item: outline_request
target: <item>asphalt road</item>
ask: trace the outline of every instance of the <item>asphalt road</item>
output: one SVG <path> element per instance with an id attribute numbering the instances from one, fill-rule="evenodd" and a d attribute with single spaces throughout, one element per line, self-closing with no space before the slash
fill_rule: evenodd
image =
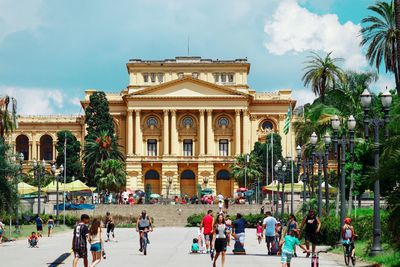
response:
<path id="1" fill-rule="evenodd" d="M 175 266 L 173 267 L 186 266 L 195 267 L 212 266 L 210 256 L 208 255 L 192 255 L 187 252 L 189 252 L 192 240 L 197 235 L 197 228 L 178 228 L 166 227 L 164 228 L 156 228 L 154 233 L 150 233 L 150 239 L 151 243 L 148 248 L 148 254 L 146 257 L 138 251 L 138 234 L 132 229 L 116 229 L 116 234 L 117 242 L 109 242 L 105 244 L 107 259 L 102 261 L 98 266 L 139 266 L 143 267 L 148 266 Z M 72 256 L 69 255 L 71 245 L 72 231 L 58 234 L 50 238 L 44 237 L 39 242 L 39 248 L 28 248 L 27 240 L 21 240 L 0 245 L 0 258 L 1 266 L 35 267 L 40 266 L 72 266 Z M 232 255 L 232 248 L 228 248 L 225 266 L 249 267 L 256 266 L 280 266 L 280 258 L 276 256 L 266 256 L 266 250 L 264 242 L 260 246 L 256 240 L 255 230 L 251 229 L 246 229 L 246 242 L 245 244 L 247 255 Z M 343 262 L 341 257 L 328 254 L 321 254 L 320 259 L 320 266 L 342 266 Z M 292 266 L 310 266 L 310 259 L 300 253 L 300 257 L 292 259 Z M 78 266 L 83 266 L 82 261 Z M 91 262 L 91 255 L 89 259 Z"/>

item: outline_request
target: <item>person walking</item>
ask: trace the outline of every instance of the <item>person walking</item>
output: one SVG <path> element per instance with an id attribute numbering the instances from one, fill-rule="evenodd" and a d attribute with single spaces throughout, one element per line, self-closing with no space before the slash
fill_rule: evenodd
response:
<path id="1" fill-rule="evenodd" d="M 226 232 L 227 228 L 225 224 L 225 222 L 224 215 L 220 213 L 217 217 L 215 223 L 213 227 L 213 232 L 216 234 L 213 236 L 213 240 L 215 252 L 215 256 L 213 260 L 213 267 L 216 267 L 216 263 L 218 259 L 218 258 L 221 254 L 221 266 L 224 267 L 225 260 L 225 256 L 227 245 L 227 239 Z"/>
<path id="2" fill-rule="evenodd" d="M 110 233 L 112 234 L 112 238 L 115 239 L 114 228 L 115 230 L 115 224 L 113 218 L 110 214 L 110 212 L 107 212 L 105 221 L 107 232 L 107 238 L 106 242 L 110 241 Z"/>
<path id="3" fill-rule="evenodd" d="M 247 222 L 242 216 L 239 212 L 238 214 L 237 212 L 236 219 L 233 224 L 233 231 L 235 235 L 237 242 L 238 240 L 242 248 L 244 248 L 245 236 L 245 230 L 247 223 Z"/>
<path id="4" fill-rule="evenodd" d="M 205 240 L 206 246 L 206 253 L 209 253 L 212 248 L 212 244 L 211 244 L 213 233 L 213 231 L 214 219 L 212 214 L 212 210 L 208 210 L 207 215 L 204 216 L 200 224 L 200 232 L 203 232 Z"/>
<path id="5" fill-rule="evenodd" d="M 0 217 L 0 244 L 2 244 L 3 236 L 4 231 L 5 233 L 5 227 Z"/>
<path id="6" fill-rule="evenodd" d="M 312 243 L 312 252 L 314 255 L 316 249 L 317 237 L 320 231 L 321 224 L 320 220 L 316 215 L 314 210 L 310 208 L 308 215 L 304 217 L 300 229 L 303 229 L 304 225 L 305 227 L 305 238 L 307 250 L 309 250 L 310 242 Z M 309 251 L 306 256 L 307 257 L 311 256 L 310 255 Z"/>
<path id="7" fill-rule="evenodd" d="M 272 244 L 273 244 L 275 237 L 275 228 L 277 221 L 272 215 L 273 214 L 269 211 L 267 211 L 266 214 L 266 216 L 263 221 L 263 228 L 265 231 L 265 238 L 268 254 L 269 255 L 271 255 Z"/>
<path id="8" fill-rule="evenodd" d="M 298 238 L 299 234 L 299 229 L 294 229 L 289 232 L 280 242 L 281 254 L 281 259 L 282 267 L 290 267 L 291 265 L 291 259 L 293 255 L 294 250 L 297 244 L 299 246 L 309 254 L 309 250 L 302 245 L 301 246 L 300 242 Z"/>
<path id="9" fill-rule="evenodd" d="M 297 220 L 294 214 L 290 214 L 289 217 L 286 228 L 286 232 L 285 235 L 289 235 L 292 230 L 297 230 L 299 228 Z M 294 249 L 294 257 L 297 257 L 296 248 L 295 246 Z"/>
<path id="10" fill-rule="evenodd" d="M 87 226 L 89 222 L 89 215 L 85 214 L 83 214 L 82 213 L 80 222 L 74 227 L 72 243 L 72 249 L 74 253 L 73 266 L 73 267 L 77 267 L 77 266 L 79 259 L 83 259 L 85 267 L 88 267 L 87 248 L 87 240 L 89 232 L 88 226 Z"/>
<path id="11" fill-rule="evenodd" d="M 37 235 L 40 237 L 42 237 L 43 225 L 43 221 L 38 213 L 35 217 L 34 221 L 35 221 L 37 231 Z"/>
<path id="12" fill-rule="evenodd" d="M 47 220 L 48 232 L 48 237 L 51 237 L 52 233 L 53 230 L 55 225 L 54 220 L 52 215 L 50 215 L 48 221 Z"/>
<path id="13" fill-rule="evenodd" d="M 140 216 L 138 217 L 136 225 L 136 231 L 139 232 L 139 236 L 140 236 L 139 240 L 140 244 L 140 248 L 139 251 L 142 252 L 143 252 L 142 242 L 143 234 L 144 236 L 144 231 L 148 230 L 152 232 L 153 230 L 152 220 L 151 219 L 149 215 L 147 215 L 146 210 L 142 210 L 142 212 Z M 150 244 L 150 242 L 148 236 L 147 237 L 148 244 Z"/>
<path id="14" fill-rule="evenodd" d="M 99 220 L 95 219 L 94 219 L 90 228 L 89 232 L 89 236 L 88 240 L 90 244 L 90 250 L 92 254 L 92 264 L 89 266 L 93 267 L 100 263 L 103 249 L 104 248 L 103 244 L 102 235 L 101 225 Z"/>

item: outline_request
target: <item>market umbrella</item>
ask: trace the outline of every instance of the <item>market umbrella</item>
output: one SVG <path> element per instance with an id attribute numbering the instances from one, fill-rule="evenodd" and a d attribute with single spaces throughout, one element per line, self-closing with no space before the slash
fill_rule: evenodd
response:
<path id="1" fill-rule="evenodd" d="M 91 191 L 93 190 L 81 181 L 80 180 L 76 180 L 72 182 L 66 184 L 66 189 L 68 192 L 83 191 Z"/>
<path id="2" fill-rule="evenodd" d="M 154 199 L 158 198 L 157 199 L 162 197 L 158 194 L 153 193 L 153 194 L 150 195 L 150 198 Z"/>
<path id="3" fill-rule="evenodd" d="M 47 193 L 52 192 L 57 192 L 57 183 L 58 182 L 54 181 L 52 182 L 42 189 L 42 191 Z M 64 183 L 60 182 L 59 183 L 59 191 L 63 191 L 64 187 Z"/>
<path id="4" fill-rule="evenodd" d="M 19 182 L 17 186 L 19 195 L 30 194 L 38 191 L 37 187 L 35 187 L 23 182 Z"/>
<path id="5" fill-rule="evenodd" d="M 248 191 L 248 189 L 243 187 L 241 187 L 237 189 L 237 192 L 243 192 Z"/>
<path id="6" fill-rule="evenodd" d="M 334 187 L 328 184 L 329 192 L 330 193 L 336 193 L 338 191 L 337 188 Z M 321 183 L 322 191 L 325 192 L 325 182 L 323 182 Z"/>
<path id="7" fill-rule="evenodd" d="M 214 191 L 210 188 L 206 188 L 202 190 L 201 193 L 203 195 L 208 194 L 212 194 L 213 192 Z"/>
<path id="8" fill-rule="evenodd" d="M 277 192 L 278 187 L 278 183 L 279 182 L 275 181 L 273 182 L 267 186 L 264 186 L 263 189 L 265 191 L 270 191 Z M 303 184 L 300 180 L 300 182 L 296 183 L 293 184 L 293 190 L 298 193 L 303 191 Z M 284 192 L 287 193 L 291 192 L 291 183 L 286 183 L 284 188 Z M 279 187 L 279 192 L 282 192 L 282 184 L 280 184 Z"/>

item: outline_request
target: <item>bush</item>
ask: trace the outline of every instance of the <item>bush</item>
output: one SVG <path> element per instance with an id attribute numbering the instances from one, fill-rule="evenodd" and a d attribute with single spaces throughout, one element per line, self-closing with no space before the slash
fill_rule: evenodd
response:
<path id="1" fill-rule="evenodd" d="M 204 213 L 200 213 L 198 214 L 194 214 L 190 215 L 187 219 L 187 226 L 190 227 L 196 227 L 200 226 L 201 221 L 205 214 Z"/>

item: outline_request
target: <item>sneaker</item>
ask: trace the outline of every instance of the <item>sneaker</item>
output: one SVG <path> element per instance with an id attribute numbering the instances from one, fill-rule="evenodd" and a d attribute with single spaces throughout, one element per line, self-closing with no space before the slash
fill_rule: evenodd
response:
<path id="1" fill-rule="evenodd" d="M 210 252 L 210 255 L 212 261 L 214 257 L 214 251 L 213 248 Z"/>
<path id="2" fill-rule="evenodd" d="M 306 256 L 306 258 L 310 257 L 310 253 L 307 253 Z"/>
<path id="3" fill-rule="evenodd" d="M 141 252 L 143 252 L 143 249 L 141 248 L 138 250 Z"/>
<path id="4" fill-rule="evenodd" d="M 269 250 L 268 253 L 269 257 L 271 254 L 271 252 Z"/>

